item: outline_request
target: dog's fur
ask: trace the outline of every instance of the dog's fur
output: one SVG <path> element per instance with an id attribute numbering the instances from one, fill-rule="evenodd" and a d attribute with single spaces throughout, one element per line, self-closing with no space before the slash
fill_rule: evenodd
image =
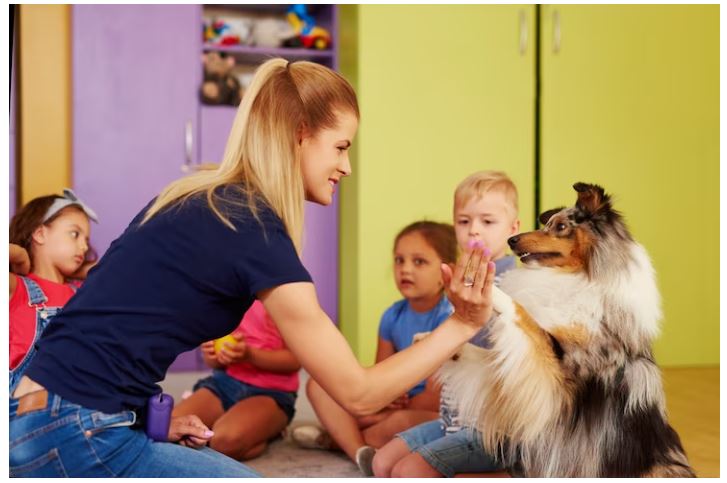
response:
<path id="1" fill-rule="evenodd" d="M 578 198 L 574 207 L 549 211 L 540 216 L 543 229 L 510 238 L 509 244 L 525 265 L 504 275 L 499 289 L 493 288 L 494 319 L 490 322 L 491 349 L 482 349 L 469 344 L 441 368 L 437 377 L 455 392 L 462 420 L 471 421 L 482 433 L 484 446 L 514 473 L 530 477 L 561 477 L 694 476 L 676 432 L 667 423 L 660 371 L 652 358 L 651 343 L 659 331 L 660 299 L 649 257 L 643 247 L 632 239 L 619 213 L 612 209 L 610 198 L 600 186 L 576 183 Z"/>

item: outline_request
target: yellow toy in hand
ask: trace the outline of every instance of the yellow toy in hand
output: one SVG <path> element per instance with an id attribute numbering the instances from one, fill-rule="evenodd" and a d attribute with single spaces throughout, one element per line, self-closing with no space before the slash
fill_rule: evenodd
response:
<path id="1" fill-rule="evenodd" d="M 214 345 L 215 353 L 219 353 L 222 348 L 226 347 L 224 342 L 228 342 L 232 344 L 236 344 L 239 340 L 232 335 L 234 334 L 229 334 L 225 336 L 220 338 L 219 338 L 214 341 Z"/>

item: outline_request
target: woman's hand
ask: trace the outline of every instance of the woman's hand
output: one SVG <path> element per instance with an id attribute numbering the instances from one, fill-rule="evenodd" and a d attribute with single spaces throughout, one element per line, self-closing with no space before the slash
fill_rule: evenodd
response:
<path id="1" fill-rule="evenodd" d="M 240 339 L 236 343 L 226 342 L 223 343 L 223 347 L 217 355 L 217 360 L 222 364 L 227 366 L 227 365 L 239 363 L 245 361 L 248 355 L 248 347 L 242 335 L 236 333 L 235 337 Z"/>
<path id="2" fill-rule="evenodd" d="M 470 249 L 460 258 L 453 274 L 450 266 L 442 263 L 442 271 L 446 294 L 454 309 L 453 317 L 457 320 L 475 330 L 482 328 L 492 315 L 492 289 L 495 272 L 495 263 L 490 261 L 490 250 L 477 243 L 470 243 Z"/>
<path id="3" fill-rule="evenodd" d="M 171 418 L 170 427 L 168 434 L 168 442 L 179 442 L 181 445 L 193 448 L 199 448 L 205 446 L 214 434 L 196 415 L 185 415 Z"/>

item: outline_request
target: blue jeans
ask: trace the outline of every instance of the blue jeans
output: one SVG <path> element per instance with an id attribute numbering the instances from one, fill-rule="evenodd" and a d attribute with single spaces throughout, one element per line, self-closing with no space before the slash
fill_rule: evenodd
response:
<path id="1" fill-rule="evenodd" d="M 486 453 L 482 445 L 481 436 L 477 430 L 470 428 L 462 428 L 459 432 L 446 434 L 440 419 L 418 425 L 395 436 L 403 440 L 411 451 L 420 454 L 427 463 L 446 477 L 453 477 L 456 473 L 485 472 L 491 472 L 502 468 L 492 456 Z"/>
<path id="2" fill-rule="evenodd" d="M 17 416 L 18 400 L 10 398 L 10 443 L 9 447 L 10 475 L 14 477 L 256 477 L 260 475 L 241 463 L 206 447 L 198 450 L 171 443 L 159 443 L 148 438 L 142 429 L 132 428 L 136 417 L 134 411 L 124 411 L 113 414 L 107 414 L 78 405 L 49 392 L 47 407 Z"/>
<path id="3" fill-rule="evenodd" d="M 230 376 L 223 370 L 215 369 L 211 376 L 205 378 L 200 380 L 194 385 L 193 390 L 196 391 L 201 388 L 206 388 L 213 392 L 222 403 L 224 411 L 228 411 L 232 406 L 241 401 L 256 396 L 266 396 L 272 398 L 280 409 L 286 414 L 289 423 L 294 418 L 297 393 L 271 389 L 261 388 L 238 380 Z"/>

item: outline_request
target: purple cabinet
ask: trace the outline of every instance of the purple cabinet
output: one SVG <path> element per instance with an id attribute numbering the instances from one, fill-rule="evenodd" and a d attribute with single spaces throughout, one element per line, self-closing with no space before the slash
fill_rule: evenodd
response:
<path id="1" fill-rule="evenodd" d="M 92 241 L 99 254 L 124 230 L 133 216 L 167 184 L 182 175 L 182 165 L 198 160 L 193 147 L 189 154 L 186 144 L 187 129 L 192 136 L 196 128 L 199 108 L 196 95 L 201 78 L 199 66 L 199 6 L 103 5 L 75 5 L 72 16 L 73 100 L 73 182 L 76 192 L 94 208 L 99 215 L 100 223 L 93 226 Z"/>
<path id="2" fill-rule="evenodd" d="M 236 110 L 232 107 L 213 107 L 200 105 L 198 93 L 202 78 L 201 54 L 206 48 L 202 43 L 203 6 L 197 5 L 74 5 L 72 18 L 73 132 L 73 188 L 99 214 L 100 223 L 92 226 L 92 244 L 101 256 L 112 241 L 120 235 L 134 216 L 169 182 L 184 175 L 183 165 L 220 161 Z M 338 201 L 331 207 L 306 205 L 305 243 L 303 262 L 313 277 L 322 308 L 337 322 L 338 272 Z M 171 370 L 197 370 L 203 368 L 198 351 L 190 351 L 177 359 Z M 335 37 L 335 6 L 318 6 L 316 11 Z M 329 66 L 336 66 L 335 53 L 316 53 L 311 57 Z M 281 54 L 285 49 L 267 52 L 260 48 L 255 55 Z M 251 7 L 283 11 L 285 7 L 272 5 Z M 306 52 L 291 55 L 307 57 Z"/>

